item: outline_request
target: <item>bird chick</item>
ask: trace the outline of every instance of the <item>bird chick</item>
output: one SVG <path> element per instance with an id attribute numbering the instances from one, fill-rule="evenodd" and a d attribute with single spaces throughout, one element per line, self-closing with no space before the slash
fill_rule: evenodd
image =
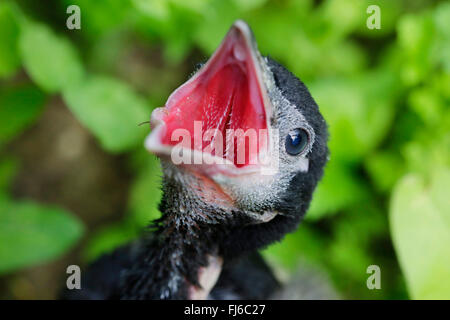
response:
<path id="1" fill-rule="evenodd" d="M 131 299 L 171 299 L 240 298 L 265 298 L 279 284 L 255 251 L 283 238 L 286 233 L 294 231 L 307 210 L 328 158 L 327 139 L 327 127 L 317 105 L 304 84 L 285 68 L 274 60 L 259 53 L 253 34 L 245 22 L 238 20 L 233 25 L 214 54 L 190 79 L 171 94 L 164 107 L 154 110 L 151 119 L 152 131 L 145 141 L 146 149 L 160 157 L 163 174 L 163 196 L 160 204 L 161 218 L 151 224 L 152 233 L 141 240 L 101 259 L 91 268 L 95 274 L 108 267 L 115 274 L 102 283 L 103 290 L 95 289 L 95 282 L 102 282 L 102 278 L 93 276 L 86 287 L 87 297 Z M 260 283 L 260 293 L 253 290 L 251 281 Z"/>

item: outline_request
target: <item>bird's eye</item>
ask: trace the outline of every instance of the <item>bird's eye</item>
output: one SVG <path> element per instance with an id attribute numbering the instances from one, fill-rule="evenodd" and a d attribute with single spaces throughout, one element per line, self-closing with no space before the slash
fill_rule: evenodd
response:
<path id="1" fill-rule="evenodd" d="M 308 143 L 309 137 L 309 136 L 306 130 L 299 128 L 292 130 L 286 137 L 285 144 L 286 152 L 291 155 L 297 155 L 304 151 Z"/>

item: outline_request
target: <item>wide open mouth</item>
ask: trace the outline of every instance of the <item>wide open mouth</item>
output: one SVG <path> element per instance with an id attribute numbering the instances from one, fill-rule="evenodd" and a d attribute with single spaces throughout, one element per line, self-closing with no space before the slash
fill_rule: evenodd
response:
<path id="1" fill-rule="evenodd" d="M 181 163 L 186 164 L 224 164 L 237 169 L 252 168 L 261 166 L 262 160 L 269 151 L 270 137 L 268 122 L 271 116 L 271 108 L 263 78 L 263 69 L 251 30 L 244 21 L 236 21 L 219 47 L 205 65 L 190 79 L 171 94 L 163 108 L 158 108 L 153 112 L 151 121 L 153 129 L 146 142 L 147 149 L 159 155 L 183 156 Z M 172 158 L 174 164 L 179 164 Z"/>

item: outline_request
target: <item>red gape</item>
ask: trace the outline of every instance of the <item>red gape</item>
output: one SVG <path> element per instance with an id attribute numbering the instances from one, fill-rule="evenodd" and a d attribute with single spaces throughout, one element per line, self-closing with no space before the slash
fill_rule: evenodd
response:
<path id="1" fill-rule="evenodd" d="M 253 129 L 256 136 L 256 149 L 249 149 L 249 137 L 245 145 L 245 161 L 238 163 L 237 158 L 237 143 L 235 138 L 233 143 L 234 153 L 234 162 L 237 167 L 248 165 L 251 156 L 250 152 L 254 151 L 259 152 L 259 147 L 265 147 L 266 135 L 259 145 L 260 129 L 267 129 L 266 112 L 264 106 L 263 98 L 249 48 L 248 48 L 242 35 L 237 32 L 231 32 L 224 41 L 221 46 L 208 63 L 198 74 L 175 91 L 170 97 L 166 104 L 166 114 L 162 119 L 166 125 L 166 129 L 161 139 L 161 143 L 168 145 L 176 145 L 179 141 L 171 141 L 172 133 L 177 129 L 184 129 L 189 131 L 191 135 L 191 147 L 202 152 L 211 143 L 211 137 L 199 144 L 194 144 L 194 121 L 200 121 L 203 135 L 209 129 L 215 130 L 214 137 L 221 133 L 223 138 L 223 158 L 227 157 L 227 150 L 233 147 L 226 146 L 227 129 L 241 129 L 245 132 L 249 129 Z M 211 155 L 215 153 L 213 149 Z"/>

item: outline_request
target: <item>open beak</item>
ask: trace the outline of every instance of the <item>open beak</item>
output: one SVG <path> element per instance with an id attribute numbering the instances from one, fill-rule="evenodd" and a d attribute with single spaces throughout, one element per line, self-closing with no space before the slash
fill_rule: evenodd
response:
<path id="1" fill-rule="evenodd" d="M 263 160 L 271 150 L 270 120 L 272 116 L 272 108 L 268 95 L 265 80 L 267 70 L 263 59 L 258 50 L 251 30 L 245 22 L 238 20 L 233 25 L 218 48 L 207 62 L 195 75 L 171 94 L 164 107 L 153 110 L 151 118 L 152 130 L 145 143 L 147 149 L 161 157 L 169 157 L 175 165 L 193 165 L 212 174 L 217 173 L 235 175 L 257 171 L 264 165 Z"/>

